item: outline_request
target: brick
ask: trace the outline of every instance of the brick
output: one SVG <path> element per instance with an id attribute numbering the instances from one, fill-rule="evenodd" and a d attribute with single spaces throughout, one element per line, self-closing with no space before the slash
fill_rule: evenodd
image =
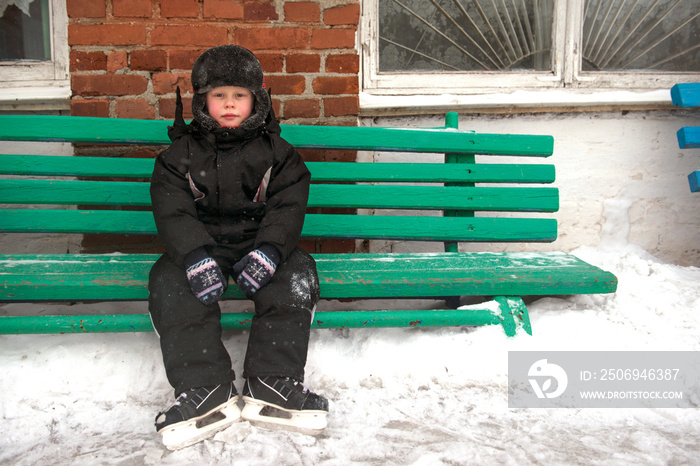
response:
<path id="1" fill-rule="evenodd" d="M 133 17 L 148 18 L 152 16 L 152 8 L 151 0 L 113 0 L 113 15 L 116 17 Z"/>
<path id="2" fill-rule="evenodd" d="M 302 2 L 285 3 L 284 7 L 285 17 L 285 22 L 320 22 L 320 8 L 318 3 L 314 2 Z"/>
<path id="3" fill-rule="evenodd" d="M 304 161 L 308 162 L 311 161 L 315 162 L 324 161 L 324 150 L 320 149 L 298 149 L 298 150 Z"/>
<path id="4" fill-rule="evenodd" d="M 179 86 L 182 93 L 193 92 L 190 76 L 190 74 L 178 74 L 165 72 L 153 74 L 152 79 L 154 93 L 161 95 L 175 92 L 177 86 Z"/>
<path id="5" fill-rule="evenodd" d="M 324 49 L 343 48 L 350 49 L 355 47 L 355 29 L 347 28 L 337 28 L 333 29 L 318 29 L 314 31 L 311 40 L 311 48 L 316 49 Z"/>
<path id="6" fill-rule="evenodd" d="M 123 100 L 117 100 L 115 104 L 115 111 L 118 118 L 137 119 L 154 119 L 155 115 L 155 109 L 145 99 L 127 99 Z"/>
<path id="7" fill-rule="evenodd" d="M 329 55 L 326 59 L 325 72 L 330 73 L 355 74 L 359 73 L 359 55 L 355 54 L 339 54 L 337 55 Z"/>
<path id="8" fill-rule="evenodd" d="M 280 115 L 281 113 L 281 102 L 277 99 L 273 98 L 272 101 L 272 108 L 273 110 L 275 115 Z"/>
<path id="9" fill-rule="evenodd" d="M 335 126 L 350 126 L 350 127 L 359 125 L 358 124 L 357 117 L 346 117 L 342 119 L 336 119 L 331 123 Z"/>
<path id="10" fill-rule="evenodd" d="M 312 84 L 314 92 L 317 94 L 327 95 L 358 94 L 359 92 L 358 76 L 338 77 L 324 77 L 326 76 L 314 79 Z"/>
<path id="11" fill-rule="evenodd" d="M 326 98 L 323 99 L 324 105 L 324 116 L 351 116 L 358 115 L 359 111 L 359 96 L 350 96 L 348 97 Z"/>
<path id="12" fill-rule="evenodd" d="M 151 0 L 112 0 L 112 13 L 115 18 L 150 18 L 153 14 L 153 5 L 151 5 Z"/>
<path id="13" fill-rule="evenodd" d="M 124 157 L 133 158 L 156 158 L 157 154 L 153 149 L 140 148 L 135 150 L 130 151 L 123 154 Z"/>
<path id="14" fill-rule="evenodd" d="M 107 56 L 107 71 L 110 73 L 114 73 L 119 70 L 125 69 L 128 65 L 128 60 L 127 53 L 122 51 L 112 51 Z"/>
<path id="15" fill-rule="evenodd" d="M 306 80 L 303 76 L 293 75 L 275 75 L 266 77 L 266 85 L 275 95 L 299 95 L 304 93 L 306 89 Z"/>
<path id="16" fill-rule="evenodd" d="M 259 60 L 264 73 L 282 73 L 284 70 L 284 56 L 280 53 L 256 53 L 255 56 L 258 57 L 258 62 Z"/>
<path id="17" fill-rule="evenodd" d="M 102 18 L 106 16 L 106 2 L 101 2 L 93 0 L 67 0 L 66 3 L 67 13 L 70 18 Z"/>
<path id="18" fill-rule="evenodd" d="M 316 248 L 316 240 L 312 239 L 303 239 L 298 242 L 298 246 L 305 251 L 310 254 L 314 254 L 317 253 Z"/>
<path id="19" fill-rule="evenodd" d="M 86 100 L 82 99 L 71 99 L 71 115 L 74 116 L 99 117 L 110 117 L 109 105 L 109 101 L 105 99 Z"/>
<path id="20" fill-rule="evenodd" d="M 146 43 L 146 29 L 145 25 L 114 24 L 106 25 L 93 25 L 71 24 L 68 28 L 68 44 L 72 46 L 77 45 L 94 45 L 98 46 L 117 45 L 140 45 Z"/>
<path id="21" fill-rule="evenodd" d="M 129 65 L 131 70 L 148 71 L 159 71 L 166 70 L 168 58 L 166 50 L 159 50 L 148 49 L 144 50 L 136 50 L 129 53 Z"/>
<path id="22" fill-rule="evenodd" d="M 346 253 L 355 251 L 355 240 L 326 239 L 322 240 L 318 240 L 319 253 Z"/>
<path id="23" fill-rule="evenodd" d="M 150 37 L 152 45 L 200 46 L 210 47 L 227 43 L 227 29 L 224 27 L 200 26 L 190 25 L 192 26 L 156 26 L 150 33 Z"/>
<path id="24" fill-rule="evenodd" d="M 355 26 L 359 24 L 360 8 L 359 4 L 351 4 L 353 5 L 348 5 L 331 8 L 324 11 L 324 24 L 331 26 L 342 25 L 351 25 Z"/>
<path id="25" fill-rule="evenodd" d="M 204 49 L 197 49 L 195 50 L 173 50 L 169 51 L 170 65 L 170 70 L 191 70 L 196 60 L 204 51 Z"/>
<path id="26" fill-rule="evenodd" d="M 275 5 L 272 1 L 248 1 L 244 3 L 244 21 L 274 21 L 279 19 Z"/>
<path id="27" fill-rule="evenodd" d="M 159 114 L 161 118 L 170 119 L 175 119 L 175 110 L 176 98 L 166 98 L 164 97 L 159 99 Z M 183 109 L 183 117 L 186 119 L 191 119 L 193 116 L 191 112 L 192 104 L 192 99 L 187 97 L 182 97 Z"/>
<path id="28" fill-rule="evenodd" d="M 92 234 L 85 234 L 82 239 L 80 252 L 85 253 L 99 253 L 104 254 L 117 252 L 124 253 L 162 253 L 162 247 L 157 236 L 138 235 Z"/>
<path id="29" fill-rule="evenodd" d="M 77 75 L 72 75 L 72 89 L 75 95 L 86 96 L 104 96 L 109 95 L 114 96 L 135 95 L 139 95 L 146 91 L 148 84 L 146 77 L 135 75 L 109 75 L 89 75 L 85 76 Z"/>
<path id="30" fill-rule="evenodd" d="M 205 18 L 224 19 L 236 19 L 240 20 L 244 18 L 244 12 L 243 1 L 239 0 L 204 0 L 203 7 L 203 15 Z"/>
<path id="31" fill-rule="evenodd" d="M 101 52 L 88 52 L 70 51 L 70 72 L 81 71 L 105 71 L 107 64 L 107 56 Z"/>
<path id="32" fill-rule="evenodd" d="M 347 150 L 326 150 L 324 154 L 323 161 L 341 162 L 355 162 L 357 157 L 357 151 Z M 356 125 L 350 125 L 355 127 Z"/>
<path id="33" fill-rule="evenodd" d="M 291 54 L 286 57 L 286 71 L 290 73 L 314 73 L 319 71 L 321 58 L 318 54 Z"/>
<path id="34" fill-rule="evenodd" d="M 310 42 L 310 32 L 305 29 L 288 27 L 266 28 L 247 28 L 234 31 L 235 43 L 251 50 L 280 50 L 307 49 Z"/>
<path id="35" fill-rule="evenodd" d="M 284 105 L 284 119 L 297 118 L 316 118 L 320 116 L 320 105 L 318 99 L 298 99 L 294 100 L 287 100 Z"/>
<path id="36" fill-rule="evenodd" d="M 160 16 L 167 18 L 179 17 L 180 18 L 197 18 L 199 15 L 199 4 L 198 0 L 168 0 L 160 2 Z"/>
<path id="37" fill-rule="evenodd" d="M 256 56 L 260 62 L 262 68 L 265 73 L 280 73 L 284 71 L 284 55 L 280 53 L 257 53 Z"/>

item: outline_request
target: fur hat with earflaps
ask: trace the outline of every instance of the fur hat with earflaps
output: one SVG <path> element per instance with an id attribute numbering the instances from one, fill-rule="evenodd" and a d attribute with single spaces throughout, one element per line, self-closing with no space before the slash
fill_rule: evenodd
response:
<path id="1" fill-rule="evenodd" d="M 254 104 L 253 111 L 249 117 L 240 124 L 243 129 L 254 129 L 264 124 L 271 107 L 271 100 L 265 88 L 262 68 L 258 60 L 253 53 L 242 47 L 235 45 L 224 45 L 207 49 L 196 61 L 191 72 L 191 80 L 194 91 L 192 102 L 192 114 L 206 128 L 210 130 L 218 128 L 219 124 L 211 117 L 206 109 L 206 94 L 209 90 L 222 86 L 233 86 L 247 88 L 254 94 Z"/>

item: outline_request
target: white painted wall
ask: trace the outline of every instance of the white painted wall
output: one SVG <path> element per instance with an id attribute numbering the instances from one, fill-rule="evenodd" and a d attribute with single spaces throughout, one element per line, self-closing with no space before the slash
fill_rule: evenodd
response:
<path id="1" fill-rule="evenodd" d="M 700 168 L 700 149 L 679 149 L 675 133 L 680 127 L 700 125 L 700 112 L 686 110 L 670 111 L 567 113 L 545 113 L 513 115 L 460 115 L 460 129 L 488 133 L 547 134 L 555 137 L 554 155 L 547 160 L 556 166 L 557 178 L 555 185 L 560 191 L 561 202 L 559 212 L 554 214 L 559 223 L 559 237 L 554 243 L 529 245 L 467 244 L 461 247 L 466 250 L 555 250 L 570 251 L 580 246 L 598 246 L 601 242 L 607 217 L 609 234 L 626 236 L 629 242 L 640 246 L 660 259 L 681 265 L 700 266 L 700 193 L 690 193 L 686 175 Z M 442 126 L 443 117 L 379 117 L 364 120 L 363 124 L 369 126 Z M 371 250 L 401 250 L 405 245 L 374 243 Z M 375 161 L 387 161 L 396 155 L 376 154 Z M 401 158 L 416 157 L 402 153 Z"/>

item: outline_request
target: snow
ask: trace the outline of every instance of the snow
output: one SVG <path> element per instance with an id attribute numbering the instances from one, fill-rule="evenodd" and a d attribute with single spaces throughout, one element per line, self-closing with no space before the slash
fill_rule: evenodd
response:
<path id="1" fill-rule="evenodd" d="M 600 246 L 578 248 L 573 254 L 617 275 L 620 284 L 617 294 L 543 298 L 528 304 L 534 336 L 522 332 L 513 338 L 506 337 L 501 327 L 313 330 L 305 384 L 332 400 L 328 427 L 318 438 L 292 432 L 266 430 L 243 421 L 199 444 L 172 453 L 162 447 L 152 425 L 157 412 L 171 404 L 172 391 L 164 376 L 156 334 L 85 334 L 0 336 L 0 417 L 0 465 L 142 465 L 235 464 L 315 465 L 576 464 L 700 464 L 700 413 L 698 409 L 508 409 L 508 351 L 560 351 L 700 351 L 700 269 L 661 262 L 634 245 L 626 244 L 626 202 L 613 200 L 607 204 L 607 234 Z M 239 375 L 247 333 L 230 331 L 224 337 Z M 329 303 L 342 309 L 354 303 Z"/>

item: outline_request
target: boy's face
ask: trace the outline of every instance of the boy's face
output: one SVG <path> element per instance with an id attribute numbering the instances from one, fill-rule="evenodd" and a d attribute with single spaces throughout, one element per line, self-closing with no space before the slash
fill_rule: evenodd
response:
<path id="1" fill-rule="evenodd" d="M 253 108 L 253 96 L 251 91 L 245 88 L 233 86 L 221 86 L 208 91 L 206 97 L 206 104 L 208 112 L 213 119 L 223 127 L 238 127 L 246 119 L 250 116 Z"/>

